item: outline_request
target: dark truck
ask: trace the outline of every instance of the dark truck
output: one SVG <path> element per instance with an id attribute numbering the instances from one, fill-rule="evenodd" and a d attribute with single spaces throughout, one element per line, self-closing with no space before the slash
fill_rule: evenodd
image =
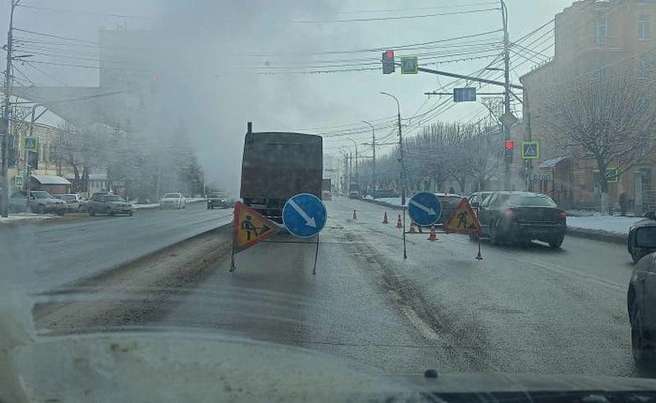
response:
<path id="1" fill-rule="evenodd" d="M 322 193 L 323 158 L 323 145 L 321 136 L 300 133 L 278 132 L 252 132 L 252 126 L 249 122 L 244 144 L 240 195 L 244 203 L 253 208 L 261 214 L 277 222 L 282 224 L 282 209 L 289 198 L 300 193 L 309 193 L 321 199 Z"/>
<path id="2" fill-rule="evenodd" d="M 331 179 L 329 178 L 327 179 L 322 179 L 322 200 L 332 200 L 332 186 Z"/>

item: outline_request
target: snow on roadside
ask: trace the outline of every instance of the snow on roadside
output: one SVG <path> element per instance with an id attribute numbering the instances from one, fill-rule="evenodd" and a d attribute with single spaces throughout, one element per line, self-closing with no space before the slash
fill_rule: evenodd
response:
<path id="1" fill-rule="evenodd" d="M 55 217 L 50 214 L 46 214 L 42 215 L 29 213 L 19 213 L 17 214 L 13 214 L 6 217 L 0 217 L 0 224 L 12 223 L 20 221 L 41 221 Z"/>
<path id="2" fill-rule="evenodd" d="M 606 216 L 597 215 L 599 216 L 577 217 L 567 217 L 567 221 L 568 227 L 580 229 L 599 230 L 616 234 L 627 235 L 629 230 L 629 227 L 636 222 L 645 218 L 641 217 L 630 217 Z"/>

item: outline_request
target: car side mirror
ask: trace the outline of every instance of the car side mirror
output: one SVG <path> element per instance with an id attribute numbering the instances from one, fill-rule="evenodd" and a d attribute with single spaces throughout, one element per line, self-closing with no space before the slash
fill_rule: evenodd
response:
<path id="1" fill-rule="evenodd" d="M 480 207 L 480 203 L 477 201 L 475 201 L 471 203 L 471 207 L 476 208 Z"/>
<path id="2" fill-rule="evenodd" d="M 644 217 L 651 219 L 656 219 L 656 212 L 652 211 L 649 211 L 644 214 Z"/>

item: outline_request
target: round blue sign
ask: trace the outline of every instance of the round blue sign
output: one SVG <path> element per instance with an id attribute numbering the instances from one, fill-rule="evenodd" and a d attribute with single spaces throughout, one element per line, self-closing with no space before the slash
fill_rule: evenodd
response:
<path id="1" fill-rule="evenodd" d="M 311 194 L 303 193 L 294 196 L 285 203 L 282 214 L 283 223 L 289 232 L 293 235 L 299 238 L 309 238 L 318 234 L 325 226 L 327 219 L 327 211 L 323 202 L 317 197 Z"/>
<path id="2" fill-rule="evenodd" d="M 424 226 L 429 226 L 438 221 L 442 213 L 442 207 L 438 198 L 435 194 L 427 192 L 422 192 L 414 195 L 408 202 L 408 212 L 412 220 L 419 225 Z"/>

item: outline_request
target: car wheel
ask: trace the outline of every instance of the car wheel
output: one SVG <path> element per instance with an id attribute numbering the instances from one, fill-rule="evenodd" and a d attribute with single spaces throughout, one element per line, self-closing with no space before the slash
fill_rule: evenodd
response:
<path id="1" fill-rule="evenodd" d="M 90 208 L 89 207 L 88 212 L 90 216 L 95 216 L 95 211 L 92 211 L 94 210 Z"/>
<path id="2" fill-rule="evenodd" d="M 637 298 L 633 302 L 631 310 L 631 337 L 632 353 L 635 363 L 641 368 L 653 363 L 654 359 L 654 352 L 650 342 L 647 330 L 644 328 L 642 314 Z"/>
<path id="3" fill-rule="evenodd" d="M 39 205 L 37 210 L 38 214 L 45 214 L 45 206 L 41 205 Z"/>
<path id="4" fill-rule="evenodd" d="M 65 212 L 58 212 L 57 214 L 60 216 L 64 216 L 65 214 Z"/>
<path id="5" fill-rule="evenodd" d="M 107 208 L 106 211 L 106 213 L 108 216 L 112 216 L 113 214 L 110 208 Z"/>
<path id="6" fill-rule="evenodd" d="M 128 214 L 129 216 L 133 216 L 133 212 L 129 212 Z"/>
<path id="7" fill-rule="evenodd" d="M 490 242 L 493 245 L 499 245 L 500 243 L 500 237 L 498 229 L 499 221 L 500 220 L 496 220 L 495 222 L 490 224 L 489 228 L 489 232 Z"/>
<path id="8" fill-rule="evenodd" d="M 548 242 L 550 247 L 553 249 L 561 248 L 560 247 L 564 240 L 564 235 L 558 235 L 553 238 Z"/>

